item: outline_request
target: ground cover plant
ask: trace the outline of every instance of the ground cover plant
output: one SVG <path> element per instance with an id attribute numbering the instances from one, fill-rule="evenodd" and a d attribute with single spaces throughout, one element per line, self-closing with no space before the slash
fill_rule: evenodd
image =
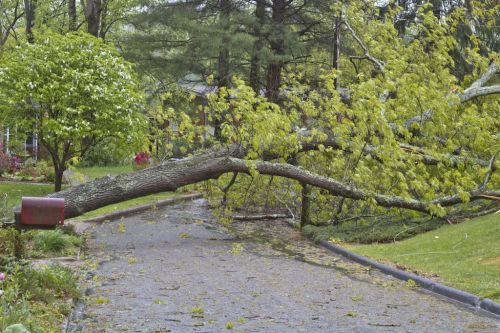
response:
<path id="1" fill-rule="evenodd" d="M 32 332 L 54 332 L 60 329 L 62 322 L 69 314 L 72 308 L 73 302 L 81 296 L 77 285 L 79 277 L 72 269 L 58 265 L 46 264 L 40 267 L 32 264 L 34 258 L 48 258 L 60 256 L 75 255 L 80 249 L 83 239 L 65 228 L 54 231 L 34 231 L 22 232 L 10 227 L 6 228 L 0 226 L 0 278 L 4 281 L 0 281 L 0 331 L 4 331 L 8 326 L 20 323 Z"/>
<path id="2" fill-rule="evenodd" d="M 34 333 L 55 332 L 60 331 L 64 318 L 70 314 L 73 299 L 78 299 L 81 295 L 77 286 L 78 276 L 69 269 L 59 266 L 44 267 L 36 270 L 20 264 L 14 266 L 2 267 L 5 278 L 0 284 L 3 294 L 0 298 L 0 331 L 4 331 L 8 326 L 20 323 Z"/>
<path id="3" fill-rule="evenodd" d="M 445 225 L 435 230 L 421 234 L 407 240 L 386 244 L 357 245 L 353 244 L 342 244 L 355 252 L 384 262 L 388 262 L 404 268 L 413 271 L 438 279 L 446 284 L 459 289 L 468 291 L 482 297 L 487 297 L 500 302 L 500 245 L 499 241 L 500 229 L 500 214 L 492 214 L 482 217 L 476 218 L 454 225 Z"/>

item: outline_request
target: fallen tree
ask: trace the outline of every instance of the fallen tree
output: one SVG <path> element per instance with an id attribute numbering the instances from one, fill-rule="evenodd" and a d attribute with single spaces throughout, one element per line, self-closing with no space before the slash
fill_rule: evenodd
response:
<path id="1" fill-rule="evenodd" d="M 496 77 L 500 70 L 495 55 L 488 58 L 475 53 L 470 60 L 477 65 L 460 87 L 457 78 L 449 72 L 454 60 L 449 56 L 454 42 L 442 42 L 450 32 L 423 9 L 414 40 L 405 40 L 398 37 L 389 21 L 377 22 L 367 27 L 354 8 L 346 10 L 345 24 L 368 65 L 343 77 L 349 86 L 349 101 L 343 99 L 335 84 L 338 73 L 325 74 L 312 85 L 289 78 L 280 106 L 256 94 L 240 80 L 234 80 L 232 88 L 222 88 L 208 100 L 209 113 L 220 123 L 223 144 L 180 160 L 164 162 L 160 165 L 133 173 L 99 179 L 52 195 L 66 200 L 66 217 L 73 217 L 106 205 L 162 191 L 173 191 L 184 186 L 214 179 L 224 179 L 223 174 L 234 173 L 228 185 L 220 186 L 225 204 L 230 189 L 244 177 L 236 178 L 237 173 L 249 174 L 252 179 L 260 175 L 290 179 L 298 186 L 291 191 L 298 198 L 301 188 L 316 199 L 326 193 L 336 199 L 335 215 L 346 220 L 349 215 L 367 215 L 371 211 L 345 209 L 346 213 L 340 216 L 346 199 L 376 207 L 395 208 L 433 215 L 446 215 L 445 207 L 481 199 L 500 200 L 500 179 L 495 172 L 498 166 L 498 100 L 493 97 L 500 92 Z M 167 133 L 170 138 L 178 139 L 184 133 L 193 146 L 200 147 L 201 135 L 206 129 L 195 129 L 185 114 L 172 112 L 159 115 L 183 130 Z"/>
<path id="2" fill-rule="evenodd" d="M 427 202 L 368 192 L 358 188 L 344 184 L 334 179 L 318 175 L 289 164 L 275 163 L 263 161 L 251 161 L 238 158 L 242 152 L 238 149 L 229 149 L 202 154 L 176 161 L 170 161 L 161 165 L 132 173 L 98 179 L 48 196 L 65 199 L 65 218 L 74 217 L 103 206 L 142 196 L 165 191 L 174 191 L 180 187 L 211 179 L 215 179 L 226 173 L 234 172 L 249 173 L 255 170 L 261 174 L 278 176 L 293 179 L 303 183 L 327 190 L 334 195 L 357 200 L 374 200 L 378 205 L 389 208 L 393 207 L 409 209 L 425 213 L 432 214 L 431 205 L 449 206 L 466 201 L 458 195 L 448 196 Z M 484 190 L 478 190 L 469 192 L 470 200 L 484 199 L 500 200 L 500 191 Z"/>
<path id="3" fill-rule="evenodd" d="M 389 195 L 362 188 L 353 184 L 300 167 L 289 161 L 284 163 L 282 154 L 278 153 L 280 144 L 262 145 L 260 153 L 255 154 L 255 148 L 247 144 L 245 149 L 242 144 L 231 144 L 226 148 L 213 149 L 177 161 L 167 161 L 160 165 L 133 173 L 99 179 L 50 195 L 50 197 L 65 198 L 65 218 L 74 217 L 103 206 L 147 195 L 165 191 L 174 191 L 184 186 L 218 178 L 227 173 L 240 173 L 270 175 L 292 179 L 300 183 L 322 189 L 334 196 L 361 201 L 370 201 L 381 207 L 406 209 L 432 215 L 436 214 L 436 207 L 445 207 L 479 199 L 492 200 L 500 200 L 500 190 L 486 189 L 492 174 L 496 169 L 494 155 L 489 161 L 481 158 L 467 158 L 459 155 L 447 154 L 428 154 L 425 148 L 402 142 L 396 146 L 399 156 L 406 156 L 404 163 L 422 163 L 430 167 L 444 164 L 457 168 L 468 162 L 490 168 L 483 182 L 475 189 L 459 194 L 442 196 L 428 201 L 393 195 Z M 313 151 L 318 152 L 326 147 L 351 154 L 356 152 L 355 144 L 347 142 L 331 134 L 322 134 L 327 138 L 319 139 L 317 134 L 312 134 L 310 130 L 295 133 L 296 142 L 292 142 L 298 147 L 286 153 L 294 159 L 298 155 Z M 387 158 L 379 158 L 378 154 L 381 148 L 366 142 L 361 148 L 357 147 L 357 153 L 366 156 L 370 155 L 381 164 L 387 163 Z M 489 65 L 487 78 L 491 79 L 493 70 L 497 72 L 499 68 L 495 65 Z M 486 75 L 482 75 L 471 87 L 476 87 L 479 83 L 484 84 Z"/>

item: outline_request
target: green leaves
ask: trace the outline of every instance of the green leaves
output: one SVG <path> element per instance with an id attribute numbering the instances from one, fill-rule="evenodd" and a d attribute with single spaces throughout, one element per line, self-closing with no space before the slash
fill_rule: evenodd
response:
<path id="1" fill-rule="evenodd" d="M 0 106 L 2 110 L 0 120 L 4 125 L 16 127 L 18 131 L 26 133 L 35 132 L 43 143 L 52 150 L 63 166 L 69 158 L 83 154 L 87 148 L 101 141 L 113 139 L 131 144 L 140 140 L 145 121 L 139 112 L 142 108 L 142 96 L 131 65 L 122 59 L 115 48 L 87 34 L 75 33 L 64 35 L 48 32 L 42 36 L 38 36 L 36 44 L 21 44 L 14 50 L 3 54 L 0 64 Z M 63 156 L 64 149 L 69 149 L 69 153 Z M 69 148 L 62 146 L 69 143 Z"/>

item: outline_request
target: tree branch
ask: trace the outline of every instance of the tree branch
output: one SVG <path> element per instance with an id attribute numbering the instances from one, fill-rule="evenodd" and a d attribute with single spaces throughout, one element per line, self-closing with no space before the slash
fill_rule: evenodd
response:
<path id="1" fill-rule="evenodd" d="M 0 38 L 0 47 L 4 45 L 6 42 L 10 33 L 14 28 L 17 22 L 20 18 L 24 16 L 24 12 L 22 12 L 18 14 L 19 2 L 20 1 L 16 1 L 16 3 L 14 11 L 14 16 L 11 23 L 8 25 L 3 34 Z"/>
<path id="2" fill-rule="evenodd" d="M 460 100 L 463 103 L 477 97 L 500 93 L 500 85 L 491 85 L 493 86 L 481 87 L 471 87 L 465 90 L 463 93 L 459 94 Z"/>
<path id="3" fill-rule="evenodd" d="M 402 208 L 432 214 L 430 205 L 449 206 L 464 202 L 459 195 L 448 196 L 428 202 L 370 192 L 302 169 L 293 165 L 259 161 L 250 161 L 241 159 L 242 150 L 232 149 L 215 151 L 176 161 L 170 161 L 158 166 L 128 174 L 124 174 L 113 177 L 105 177 L 49 195 L 49 197 L 65 198 L 65 214 L 66 218 L 77 216 L 100 207 L 133 198 L 164 191 L 173 191 L 183 186 L 217 178 L 223 174 L 232 172 L 250 173 L 253 169 L 262 174 L 278 176 L 295 180 L 302 183 L 327 190 L 333 195 L 361 201 L 373 200 L 379 206 L 390 208 Z M 469 191 L 470 200 L 485 199 L 496 200 L 500 199 L 500 191 L 484 190 Z"/>
<path id="4" fill-rule="evenodd" d="M 490 160 L 488 167 L 489 169 L 481 186 L 480 189 L 483 190 L 485 189 L 487 185 L 490 180 L 492 174 L 495 170 L 495 159 L 498 152 L 496 152 L 492 157 Z"/>
<path id="5" fill-rule="evenodd" d="M 458 156 L 450 154 L 444 154 L 439 157 L 430 156 L 424 148 L 402 143 L 398 145 L 400 149 L 408 153 L 419 155 L 422 163 L 428 165 L 437 165 L 440 163 L 448 163 L 451 167 L 456 167 L 467 161 L 471 161 L 476 164 L 485 167 L 490 166 L 489 161 L 477 158 L 467 158 L 462 156 Z M 343 150 L 351 152 L 350 143 L 347 143 L 347 147 L 341 144 L 341 141 L 332 135 L 328 139 L 321 141 L 315 140 L 307 142 L 307 141 L 302 142 L 300 152 L 312 151 L 313 150 L 318 150 L 320 145 L 337 150 Z M 378 147 L 367 144 L 363 148 L 363 153 L 368 154 L 377 159 L 377 151 Z M 493 170 L 496 170 L 495 162 L 492 166 Z"/>
<path id="6" fill-rule="evenodd" d="M 344 11 L 343 15 L 344 19 L 344 24 L 350 32 L 352 36 L 363 50 L 365 58 L 369 60 L 373 63 L 379 68 L 381 72 L 384 72 L 385 63 L 382 61 L 372 56 L 369 51 L 367 47 L 363 42 L 357 35 L 355 31 L 351 26 L 348 21 L 347 15 Z"/>
<path id="7" fill-rule="evenodd" d="M 482 87 L 498 73 L 500 73 L 500 67 L 496 62 L 492 62 L 488 68 L 482 76 L 471 84 L 469 88 L 465 89 L 463 93 L 459 93 L 457 94 L 460 99 L 460 103 L 466 102 L 477 97 L 500 93 L 500 85 L 495 85 L 484 87 Z M 426 121 L 432 117 L 433 112 L 432 110 L 428 110 L 424 112 L 423 111 L 422 115 L 413 117 L 405 122 L 405 127 L 409 128 L 415 123 L 421 123 Z"/>

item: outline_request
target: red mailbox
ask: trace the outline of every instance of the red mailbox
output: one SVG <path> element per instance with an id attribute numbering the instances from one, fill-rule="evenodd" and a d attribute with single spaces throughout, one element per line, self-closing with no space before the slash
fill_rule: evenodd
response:
<path id="1" fill-rule="evenodd" d="M 37 228 L 49 228 L 64 224 L 64 199 L 60 198 L 30 197 L 23 197 L 22 201 L 20 219 L 20 224 Z"/>

